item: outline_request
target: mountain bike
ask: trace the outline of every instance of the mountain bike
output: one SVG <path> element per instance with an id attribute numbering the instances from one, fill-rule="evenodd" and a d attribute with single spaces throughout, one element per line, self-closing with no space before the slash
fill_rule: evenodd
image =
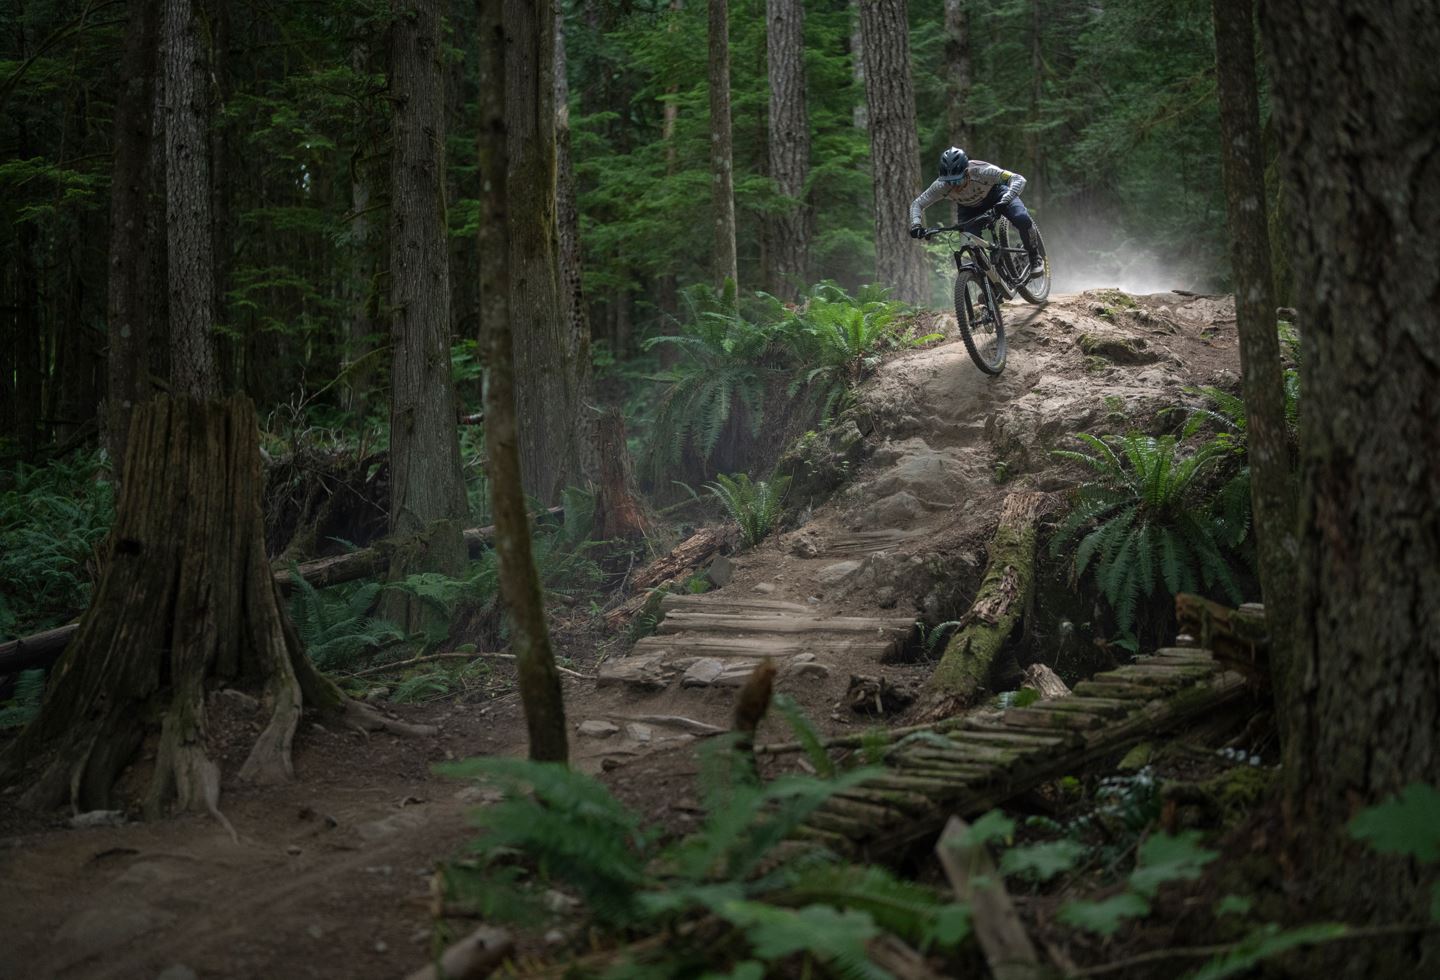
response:
<path id="1" fill-rule="evenodd" d="M 945 233 L 959 233 L 960 239 L 953 253 L 957 268 L 954 297 L 958 325 L 967 350 L 975 364 L 985 373 L 996 376 L 1004 369 L 1007 345 L 1000 304 L 1018 294 L 1031 303 L 1042 304 L 1049 295 L 1051 279 L 1050 266 L 1038 225 L 1033 230 L 1038 253 L 1044 264 L 1044 275 L 1029 279 L 1029 258 L 1018 230 L 1007 219 L 990 211 L 978 218 L 956 225 L 925 229 L 924 237 Z"/>

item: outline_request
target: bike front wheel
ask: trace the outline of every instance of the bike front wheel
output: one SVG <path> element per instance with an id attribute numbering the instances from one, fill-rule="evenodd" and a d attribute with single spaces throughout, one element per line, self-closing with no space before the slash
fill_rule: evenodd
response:
<path id="1" fill-rule="evenodd" d="M 1007 351 L 1004 326 L 999 305 L 987 281 L 974 269 L 962 269 L 958 273 L 954 288 L 955 307 L 958 326 L 966 348 L 975 364 L 984 372 L 996 376 L 1003 370 Z"/>
<path id="2" fill-rule="evenodd" d="M 1051 285 L 1051 268 L 1038 224 L 1034 224 L 1032 228 L 1037 254 L 1044 266 L 1043 275 L 1028 279 L 1028 257 L 1024 250 L 1024 243 L 1019 231 L 1006 219 L 999 222 L 999 240 L 1004 250 L 1002 253 L 1009 264 L 1006 269 L 1008 279 L 1015 284 L 1021 297 L 1034 304 L 1043 303 L 1049 296 Z"/>

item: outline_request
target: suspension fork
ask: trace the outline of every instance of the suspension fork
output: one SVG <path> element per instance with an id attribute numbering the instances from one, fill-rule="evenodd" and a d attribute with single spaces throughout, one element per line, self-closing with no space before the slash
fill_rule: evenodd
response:
<path id="1" fill-rule="evenodd" d="M 969 246 L 953 253 L 958 271 L 971 270 L 980 272 L 988 287 L 1002 298 L 1002 302 L 1013 299 L 1016 293 L 1005 280 L 995 264 L 973 247 Z"/>

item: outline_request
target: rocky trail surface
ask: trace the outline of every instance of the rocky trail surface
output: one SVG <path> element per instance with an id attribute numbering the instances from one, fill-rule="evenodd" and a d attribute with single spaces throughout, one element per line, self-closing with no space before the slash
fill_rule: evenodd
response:
<path id="1" fill-rule="evenodd" d="M 879 367 L 844 426 L 816 437 L 810 458 L 817 480 L 791 491 L 815 497 L 798 526 L 706 569 L 717 588 L 666 599 L 656 629 L 628 650 L 618 641 L 599 664 L 586 650 L 572 650 L 574 665 L 594 678 L 564 677 L 575 764 L 602 777 L 646 818 L 683 831 L 696 811 L 693 742 L 728 727 L 736 688 L 761 659 L 777 664 L 777 684 L 828 734 L 906 723 L 905 710 L 928 676 L 917 625 L 963 612 L 985 563 L 985 546 L 1005 496 L 1018 489 L 1060 493 L 1076 480 L 1048 454 L 1079 431 L 1120 430 L 1195 399 L 1184 389 L 1209 383 L 1233 388 L 1240 369 L 1230 299 L 1165 293 L 1140 297 L 1104 290 L 1054 298 L 1046 307 L 1006 306 L 1011 354 L 1004 374 L 991 379 L 973 368 L 950 323 L 946 342 L 894 356 Z M 296 783 L 266 788 L 227 787 L 221 804 L 240 840 L 207 817 L 185 816 L 158 823 L 76 828 L 25 823 L 0 797 L 1 980 L 27 978 L 399 977 L 425 960 L 430 943 L 430 876 L 433 863 L 459 853 L 470 834 L 463 813 L 486 799 L 479 790 L 435 777 L 432 763 L 479 754 L 522 754 L 524 725 L 514 696 L 480 705 L 460 699 L 403 710 L 406 719 L 438 725 L 440 734 L 426 738 L 365 737 L 309 726 L 296 738 Z M 789 740 L 791 731 L 772 714 L 757 736 L 761 743 Z"/>

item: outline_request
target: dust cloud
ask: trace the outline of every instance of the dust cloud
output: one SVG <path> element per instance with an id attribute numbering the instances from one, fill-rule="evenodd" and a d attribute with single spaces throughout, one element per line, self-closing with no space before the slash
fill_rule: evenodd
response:
<path id="1" fill-rule="evenodd" d="M 1053 292 L 1069 293 L 1096 288 L 1118 288 L 1135 296 L 1177 290 L 1208 294 L 1225 291 L 1221 270 L 1215 267 L 1213 256 L 1186 256 L 1168 255 L 1148 243 L 1125 235 L 1118 229 L 1095 222 L 1081 222 L 1061 216 L 1040 222 L 1048 254 L 1051 261 Z"/>

